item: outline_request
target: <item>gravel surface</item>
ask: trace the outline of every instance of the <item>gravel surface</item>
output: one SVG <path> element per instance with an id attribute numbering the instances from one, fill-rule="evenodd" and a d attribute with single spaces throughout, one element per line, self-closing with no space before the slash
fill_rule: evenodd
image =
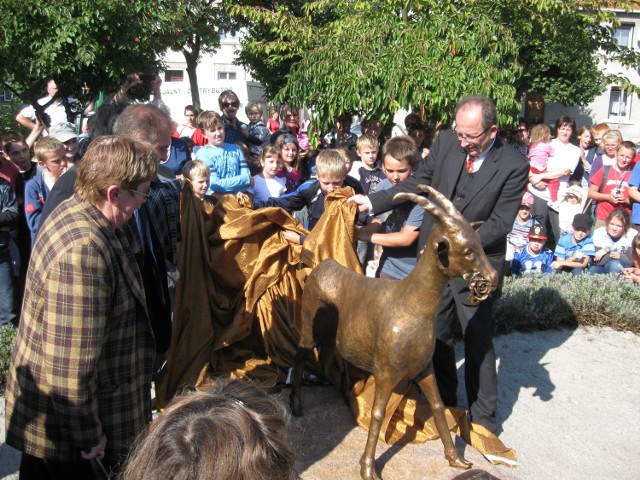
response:
<path id="1" fill-rule="evenodd" d="M 640 471 L 640 460 L 635 443 L 640 427 L 637 411 L 640 386 L 640 337 L 607 329 L 582 329 L 520 333 L 496 337 L 495 344 L 499 359 L 499 402 L 498 406 L 499 436 L 505 445 L 516 450 L 519 464 L 516 468 L 491 465 L 476 451 L 457 438 L 456 446 L 474 466 L 504 480 L 584 480 L 636 480 Z M 366 431 L 356 426 L 346 405 L 334 387 L 312 386 L 303 389 L 304 417 L 291 419 L 290 436 L 298 456 L 298 472 L 303 480 L 359 479 L 359 461 L 366 439 Z M 433 441 L 425 444 L 387 446 L 379 441 L 377 452 L 377 467 L 386 480 L 452 479 L 462 472 L 449 467 L 444 458 L 441 441 Z M 0 443 L 0 479 L 16 479 L 20 454 L 4 443 Z M 4 440 L 4 421 L 1 422 L 0 442 Z M 279 395 L 284 402 L 289 394 L 286 390 Z M 4 399 L 1 400 L 0 413 L 4 419 Z M 465 366 L 460 360 L 459 375 Z"/>

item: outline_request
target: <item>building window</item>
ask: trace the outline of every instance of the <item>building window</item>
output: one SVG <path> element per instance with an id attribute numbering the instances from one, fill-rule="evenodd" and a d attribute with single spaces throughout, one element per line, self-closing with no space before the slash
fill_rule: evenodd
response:
<path id="1" fill-rule="evenodd" d="M 165 82 L 183 82 L 184 80 L 184 70 L 166 70 L 165 73 Z"/>
<path id="2" fill-rule="evenodd" d="M 627 24 L 622 24 L 616 28 L 614 35 L 614 40 L 619 46 L 632 48 L 633 30 L 633 25 Z"/>
<path id="3" fill-rule="evenodd" d="M 629 112 L 630 108 L 628 96 L 627 91 L 618 87 L 612 87 L 610 94 L 609 109 L 609 118 L 622 119 L 629 118 Z"/>
<path id="4" fill-rule="evenodd" d="M 227 72 L 219 71 L 218 74 L 218 80 L 236 80 L 236 72 Z"/>

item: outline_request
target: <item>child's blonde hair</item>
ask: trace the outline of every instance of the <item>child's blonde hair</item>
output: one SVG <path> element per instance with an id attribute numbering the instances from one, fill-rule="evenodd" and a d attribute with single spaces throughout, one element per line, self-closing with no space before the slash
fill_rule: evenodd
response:
<path id="1" fill-rule="evenodd" d="M 262 116 L 264 113 L 264 109 L 261 103 L 252 101 L 253 102 L 249 102 L 245 108 L 245 113 L 256 112 L 260 114 Z"/>
<path id="2" fill-rule="evenodd" d="M 223 120 L 216 112 L 212 111 L 204 111 L 198 116 L 197 121 L 198 127 L 202 129 L 211 131 L 215 128 L 219 126 L 224 126 Z"/>
<path id="3" fill-rule="evenodd" d="M 545 124 L 537 124 L 532 127 L 530 131 L 530 145 L 532 146 L 542 142 L 550 141 L 551 137 L 551 131 L 549 126 Z"/>
<path id="4" fill-rule="evenodd" d="M 63 143 L 56 139 L 50 136 L 47 136 L 37 141 L 34 147 L 34 153 L 36 158 L 38 162 L 42 164 L 46 161 L 45 154 L 51 152 L 55 152 L 60 150 L 64 151 L 65 147 Z"/>
<path id="5" fill-rule="evenodd" d="M 318 155 L 316 161 L 316 171 L 317 177 L 333 177 L 335 178 L 346 177 L 347 173 L 347 166 L 341 153 L 333 149 L 324 149 Z"/>
<path id="6" fill-rule="evenodd" d="M 623 142 L 623 137 L 619 130 L 609 130 L 609 131 L 605 133 L 602 137 L 602 142 L 603 144 L 605 140 L 617 140 L 619 144 Z"/>
<path id="7" fill-rule="evenodd" d="M 208 165 L 204 162 L 200 160 L 193 160 L 187 162 L 184 166 L 182 171 L 183 177 L 190 181 L 194 181 L 196 177 L 205 177 L 209 178 L 210 174 L 210 169 Z"/>
<path id="8" fill-rule="evenodd" d="M 259 157 L 261 165 L 263 163 L 265 159 L 269 156 L 275 156 L 278 160 L 278 165 L 281 166 L 282 161 L 281 163 L 280 150 L 275 147 L 270 145 L 265 147 L 264 147 Z"/>
<path id="9" fill-rule="evenodd" d="M 366 148 L 379 148 L 379 142 L 377 138 L 371 134 L 366 133 L 361 135 L 358 139 L 355 147 L 359 150 Z"/>

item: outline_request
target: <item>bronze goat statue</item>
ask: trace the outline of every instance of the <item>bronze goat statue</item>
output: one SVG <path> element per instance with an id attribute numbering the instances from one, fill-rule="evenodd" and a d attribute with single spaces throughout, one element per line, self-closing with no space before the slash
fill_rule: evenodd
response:
<path id="1" fill-rule="evenodd" d="M 403 280 L 371 279 L 347 269 L 331 259 L 324 260 L 312 272 L 306 280 L 302 298 L 301 336 L 293 376 L 293 387 L 290 397 L 293 415 L 303 414 L 300 395 L 304 362 L 309 350 L 331 335 L 335 335 L 337 350 L 347 362 L 374 375 L 376 388 L 366 448 L 360 461 L 360 476 L 366 480 L 381 480 L 375 466 L 375 451 L 387 404 L 394 388 L 403 382 L 415 381 L 426 395 L 433 414 L 436 426 L 444 446 L 445 456 L 451 466 L 467 470 L 471 465 L 456 450 L 446 423 L 443 404 L 437 386 L 432 361 L 435 344 L 435 317 L 440 298 L 449 280 L 458 277 L 464 278 L 470 289 L 470 301 L 475 304 L 487 298 L 497 285 L 498 277 L 483 251 L 476 229 L 481 223 L 472 226 L 455 208 L 447 198 L 430 187 L 420 185 L 418 189 L 430 193 L 431 201 L 419 195 L 406 193 L 397 194 L 394 198 L 414 201 L 437 219 L 423 252 L 412 273 Z"/>

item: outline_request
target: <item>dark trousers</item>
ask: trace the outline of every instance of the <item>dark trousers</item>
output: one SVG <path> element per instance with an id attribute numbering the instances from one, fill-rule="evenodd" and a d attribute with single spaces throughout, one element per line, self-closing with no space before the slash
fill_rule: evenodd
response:
<path id="1" fill-rule="evenodd" d="M 63 462 L 42 459 L 23 453 L 21 460 L 19 478 L 21 480 L 99 480 L 107 478 L 97 467 L 93 468 L 91 462 L 83 460 Z M 115 478 L 115 471 L 112 467 L 118 463 L 111 461 L 106 457 L 101 461 L 107 470 L 112 472 L 112 478 Z"/>
<path id="2" fill-rule="evenodd" d="M 463 334 L 465 357 L 465 383 L 469 409 L 472 421 L 494 432 L 496 428 L 497 382 L 496 357 L 492 341 L 493 333 L 493 299 L 488 299 L 475 306 L 469 305 L 466 296 L 469 290 L 463 290 L 461 294 L 454 294 L 451 286 L 447 286 L 440 302 L 436 319 L 436 346 L 434 354 L 434 366 L 438 387 L 444 404 L 448 406 L 457 406 L 457 389 L 458 385 L 454 346 L 456 322 L 460 322 Z"/>

